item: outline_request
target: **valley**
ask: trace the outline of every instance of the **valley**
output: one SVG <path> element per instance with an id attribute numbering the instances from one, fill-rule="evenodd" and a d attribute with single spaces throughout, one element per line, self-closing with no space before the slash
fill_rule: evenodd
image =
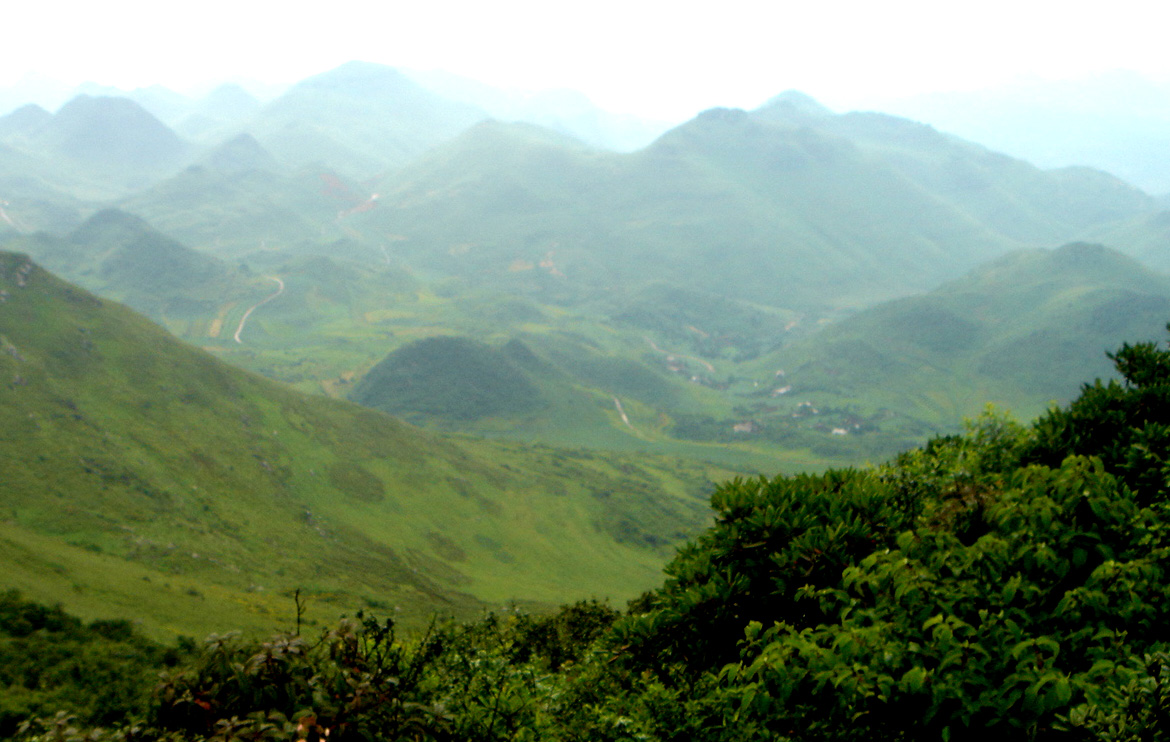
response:
<path id="1" fill-rule="evenodd" d="M 706 498 L 725 479 L 874 466 L 935 436 L 951 435 L 990 404 L 1027 421 L 1074 397 L 1085 380 L 1115 374 L 1104 353 L 1123 342 L 1161 338 L 1170 314 L 1165 202 L 1105 172 L 1075 167 L 1045 170 L 913 121 L 873 112 L 835 113 L 804 94 L 785 92 L 756 110 L 713 109 L 622 152 L 530 121 L 496 121 L 468 102 L 448 100 L 392 69 L 363 62 L 314 76 L 266 103 L 226 88 L 161 117 L 128 98 L 83 96 L 53 113 L 30 106 L 0 117 L 0 395 L 3 401 L 0 562 L 24 594 L 93 617 L 137 611 L 154 637 L 287 626 L 291 594 L 303 589 L 323 620 L 362 608 L 387 612 L 416 630 L 437 612 L 468 616 L 509 604 L 538 610 L 589 596 L 623 602 L 654 586 L 670 553 L 711 522 Z"/>

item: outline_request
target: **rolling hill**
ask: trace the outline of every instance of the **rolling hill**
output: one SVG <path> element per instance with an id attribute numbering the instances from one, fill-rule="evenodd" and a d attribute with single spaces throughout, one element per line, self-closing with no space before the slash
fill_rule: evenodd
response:
<path id="1" fill-rule="evenodd" d="M 811 104 L 796 106 L 788 95 L 755 112 L 715 109 L 668 132 L 643 151 L 625 155 L 595 151 L 528 125 L 484 123 L 381 181 L 379 207 L 353 217 L 354 228 L 373 237 L 394 236 L 394 255 L 406 264 L 566 301 L 639 287 L 645 277 L 776 307 L 819 311 L 858 306 L 930 288 L 1012 248 L 1059 245 L 1102 223 L 1130 218 L 1154 206 L 1149 197 L 1102 173 L 1082 170 L 1048 173 L 906 121 L 871 115 L 834 115 Z M 545 262 L 549 270 L 523 270 Z"/>
<path id="2" fill-rule="evenodd" d="M 246 122 L 245 129 L 289 166 L 321 165 L 365 178 L 401 165 L 433 145 L 452 137 L 486 116 L 478 109 L 434 95 L 391 67 L 354 61 L 302 81 L 265 106 Z"/>
<path id="3" fill-rule="evenodd" d="M 316 605 L 315 615 L 329 621 L 339 612 L 373 605 L 415 626 L 433 612 L 463 613 L 506 601 L 553 602 L 592 595 L 625 598 L 651 585 L 671 545 L 701 526 L 706 517 L 704 497 L 719 469 L 650 457 L 631 458 L 435 436 L 348 403 L 306 395 L 235 369 L 173 339 L 140 316 L 59 280 L 19 254 L 3 253 L 0 260 L 0 556 L 9 584 L 40 600 L 59 601 L 82 615 L 138 615 L 156 636 L 241 628 L 267 630 L 292 617 L 289 591 L 300 587 Z"/>
<path id="4" fill-rule="evenodd" d="M 863 311 L 767 357 L 769 366 L 783 369 L 793 399 L 810 400 L 817 405 L 850 402 L 883 407 L 893 414 L 953 426 L 964 416 L 975 415 L 984 403 L 995 403 L 1026 419 L 1043 412 L 1050 402 L 1070 400 L 1085 379 L 1111 376 L 1112 368 L 1104 353 L 1126 339 L 1157 339 L 1170 319 L 1170 277 L 1149 270 L 1131 258 L 1098 245 L 1075 243 L 1056 249 L 1011 253 L 929 293 L 888 303 Z"/>

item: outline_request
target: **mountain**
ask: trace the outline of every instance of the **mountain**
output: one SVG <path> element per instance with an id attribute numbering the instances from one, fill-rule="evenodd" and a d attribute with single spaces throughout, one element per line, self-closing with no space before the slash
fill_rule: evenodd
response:
<path id="1" fill-rule="evenodd" d="M 208 143 L 227 136 L 239 129 L 262 108 L 261 102 L 239 84 L 228 83 L 217 87 L 196 103 L 187 114 L 172 124 L 178 133 L 193 140 Z"/>
<path id="2" fill-rule="evenodd" d="M 267 631 L 292 619 L 292 590 L 309 598 L 313 619 L 330 620 L 339 612 L 374 606 L 416 627 L 434 612 L 466 614 L 507 600 L 549 602 L 591 596 L 629 597 L 652 584 L 670 545 L 703 524 L 710 468 L 649 457 L 623 458 L 431 435 L 349 403 L 297 394 L 286 387 L 235 369 L 171 338 L 144 318 L 55 278 L 18 253 L 0 253 L 0 556 L 10 586 L 86 615 L 135 614 L 155 636 L 246 628 Z"/>
<path id="3" fill-rule="evenodd" d="M 186 152 L 182 142 L 172 131 L 134 102 L 123 98 L 78 96 L 60 109 L 38 135 L 38 145 L 84 165 L 152 171 L 173 166 Z"/>
<path id="4" fill-rule="evenodd" d="M 48 119 L 31 108 L 11 113 L 4 121 L 10 126 L 21 129 L 5 138 L 6 142 L 41 163 L 34 174 L 81 197 L 105 198 L 145 185 L 177 170 L 188 155 L 188 147 L 173 131 L 132 100 L 118 97 L 93 97 L 81 95 L 74 98 Z"/>
<path id="5" fill-rule="evenodd" d="M 194 250 L 158 232 L 142 219 L 115 209 L 105 209 L 94 214 L 67 235 L 61 236 L 39 233 L 8 242 L 8 249 L 19 249 L 34 255 L 38 261 L 92 290 L 128 305 L 175 329 L 186 329 L 190 324 L 205 325 L 230 298 L 239 299 L 251 295 L 251 279 L 216 259 Z"/>
<path id="6" fill-rule="evenodd" d="M 354 61 L 300 82 L 263 108 L 247 123 L 247 131 L 289 166 L 322 165 L 365 178 L 400 165 L 434 145 L 452 137 L 485 117 L 481 110 L 436 96 L 390 67 Z"/>
<path id="7" fill-rule="evenodd" d="M 1116 71 L 1089 78 L 1055 81 L 1022 82 L 994 89 L 965 92 L 938 93 L 877 103 L 882 110 L 920 120 L 1046 168 L 1080 165 L 1103 169 L 1157 195 L 1170 193 L 1170 129 L 1170 86 L 1143 78 L 1134 72 Z"/>
<path id="8" fill-rule="evenodd" d="M 1036 250 L 1011 253 L 933 291 L 866 309 L 767 357 L 766 365 L 784 370 L 785 397 L 819 406 L 851 403 L 885 408 L 892 415 L 951 425 L 991 401 L 1025 418 L 1040 414 L 1051 400 L 1063 401 L 1073 397 L 1084 378 L 1109 377 L 1113 371 L 1104 353 L 1127 338 L 1133 341 L 1158 338 L 1170 317 L 1170 277 L 1151 271 L 1133 259 L 1098 245 L 1075 243 L 1053 250 Z"/>
<path id="9" fill-rule="evenodd" d="M 49 124 L 53 117 L 50 113 L 43 108 L 35 104 L 28 104 L 16 109 L 0 118 L 0 140 L 5 141 L 16 138 L 27 138 L 33 136 Z"/>
<path id="10" fill-rule="evenodd" d="M 1023 246 L 1061 244 L 1101 221 L 1131 217 L 1152 205 L 1147 196 L 1099 173 L 1048 173 L 910 123 L 884 118 L 845 116 L 774 105 L 756 112 L 716 109 L 670 131 L 643 151 L 625 155 L 593 151 L 530 126 L 485 122 L 379 183 L 379 208 L 354 218 L 355 227 L 396 235 L 395 254 L 408 264 L 550 295 L 577 297 L 632 288 L 649 276 L 693 290 L 715 290 L 728 297 L 788 308 L 823 310 L 860 305 L 933 287 L 992 257 Z M 514 265 L 548 262 L 558 271 L 515 272 Z"/>
<path id="11" fill-rule="evenodd" d="M 1170 199 L 1163 199 L 1158 208 L 1118 224 L 1109 225 L 1089 233 L 1088 238 L 1112 245 L 1125 245 L 1127 252 L 1157 270 L 1170 271 Z"/>
<path id="12" fill-rule="evenodd" d="M 501 90 L 477 81 L 438 71 L 403 70 L 404 74 L 443 97 L 476 106 L 496 120 L 530 123 L 557 131 L 599 148 L 625 152 L 638 150 L 646 146 L 670 127 L 668 123 L 648 120 L 636 116 L 616 114 L 603 110 L 579 92 L 571 90 L 548 90 L 530 93 Z"/>
<path id="13" fill-rule="evenodd" d="M 185 95 L 160 85 L 154 85 L 144 88 L 138 88 L 126 94 L 121 94 L 137 103 L 152 115 L 169 126 L 180 120 L 194 108 L 195 102 Z M 113 92 L 113 96 L 118 96 L 120 92 Z"/>
<path id="14" fill-rule="evenodd" d="M 791 126 L 810 126 L 846 138 L 938 197 L 1006 236 L 1030 243 L 1051 243 L 1068 239 L 1076 230 L 1084 230 L 1099 224 L 1122 219 L 1153 208 L 1153 200 L 1139 189 L 1096 169 L 1069 167 L 1047 172 L 1025 162 L 987 149 L 924 124 L 880 113 L 854 112 L 834 116 L 809 98 L 801 105 L 790 105 L 788 96 L 778 96 L 755 113 Z"/>
<path id="15" fill-rule="evenodd" d="M 290 171 L 275 161 L 275 156 L 249 134 L 241 134 L 208 151 L 195 163 L 176 174 L 118 202 L 118 207 L 145 219 L 175 239 L 229 259 L 236 259 L 251 251 L 277 248 L 296 251 L 306 244 L 319 254 L 329 242 L 341 239 L 347 234 L 341 215 L 370 201 L 370 194 L 360 186 L 321 169 Z"/>
<path id="16" fill-rule="evenodd" d="M 195 165 L 228 175 L 236 175 L 256 170 L 278 172 L 281 168 L 276 159 L 250 135 L 245 133 L 238 135 L 223 142 L 196 161 Z"/>
<path id="17" fill-rule="evenodd" d="M 83 202 L 57 185 L 49 166 L 45 162 L 0 142 L 0 239 L 41 230 L 51 230 L 58 233 L 65 232 L 77 226 L 82 220 Z"/>
<path id="18" fill-rule="evenodd" d="M 520 364 L 510 358 L 507 352 L 466 338 L 439 336 L 418 341 L 394 351 L 365 375 L 350 396 L 357 403 L 395 413 L 413 413 L 458 420 L 476 420 L 491 416 L 528 414 L 540 406 L 539 389 Z"/>

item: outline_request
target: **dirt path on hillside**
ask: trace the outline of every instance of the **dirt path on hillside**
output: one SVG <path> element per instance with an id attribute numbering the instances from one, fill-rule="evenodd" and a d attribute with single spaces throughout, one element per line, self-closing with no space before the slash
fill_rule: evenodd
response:
<path id="1" fill-rule="evenodd" d="M 715 370 L 714 366 L 706 360 L 699 358 L 671 352 L 660 348 L 648 335 L 643 337 L 653 350 L 662 354 L 696 362 L 704 366 L 710 373 L 714 374 Z"/>
<path id="2" fill-rule="evenodd" d="M 637 431 L 631 423 L 619 399 L 615 396 L 613 399 L 615 406 L 624 424 L 629 427 L 636 435 Z"/>
<path id="3" fill-rule="evenodd" d="M 278 288 L 276 292 L 249 308 L 245 313 L 241 319 L 234 335 L 234 340 L 238 343 L 242 344 L 241 334 L 244 329 L 246 323 L 252 313 L 261 306 L 267 303 L 281 295 L 285 289 L 285 284 L 281 278 L 273 276 L 267 276 L 265 277 L 277 282 Z"/>

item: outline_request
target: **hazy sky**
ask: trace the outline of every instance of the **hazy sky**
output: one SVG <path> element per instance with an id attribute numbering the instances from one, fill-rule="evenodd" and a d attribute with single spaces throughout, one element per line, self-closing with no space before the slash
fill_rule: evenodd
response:
<path id="1" fill-rule="evenodd" d="M 179 4 L 154 0 L 12 0 L 0 12 L 5 37 L 0 47 L 0 85 L 11 85 L 30 71 L 71 83 L 90 81 L 127 88 L 160 83 L 178 90 L 233 76 L 288 83 L 356 59 L 415 69 L 443 69 L 500 86 L 527 89 L 562 87 L 579 89 L 604 108 L 678 120 L 715 105 L 753 107 L 782 90 L 797 88 L 838 109 L 910 93 L 985 87 L 1016 78 L 1064 78 L 1121 68 L 1137 70 L 1156 80 L 1170 80 L 1170 55 L 1165 54 L 1165 5 L 1154 0 L 1095 0 L 983 0 L 961 4 L 944 0 L 790 0 L 687 3 L 676 0 L 592 0 L 586 4 L 544 0 L 429 0 L 422 2 L 348 0 L 302 4 L 264 0 L 203 0 Z"/>

